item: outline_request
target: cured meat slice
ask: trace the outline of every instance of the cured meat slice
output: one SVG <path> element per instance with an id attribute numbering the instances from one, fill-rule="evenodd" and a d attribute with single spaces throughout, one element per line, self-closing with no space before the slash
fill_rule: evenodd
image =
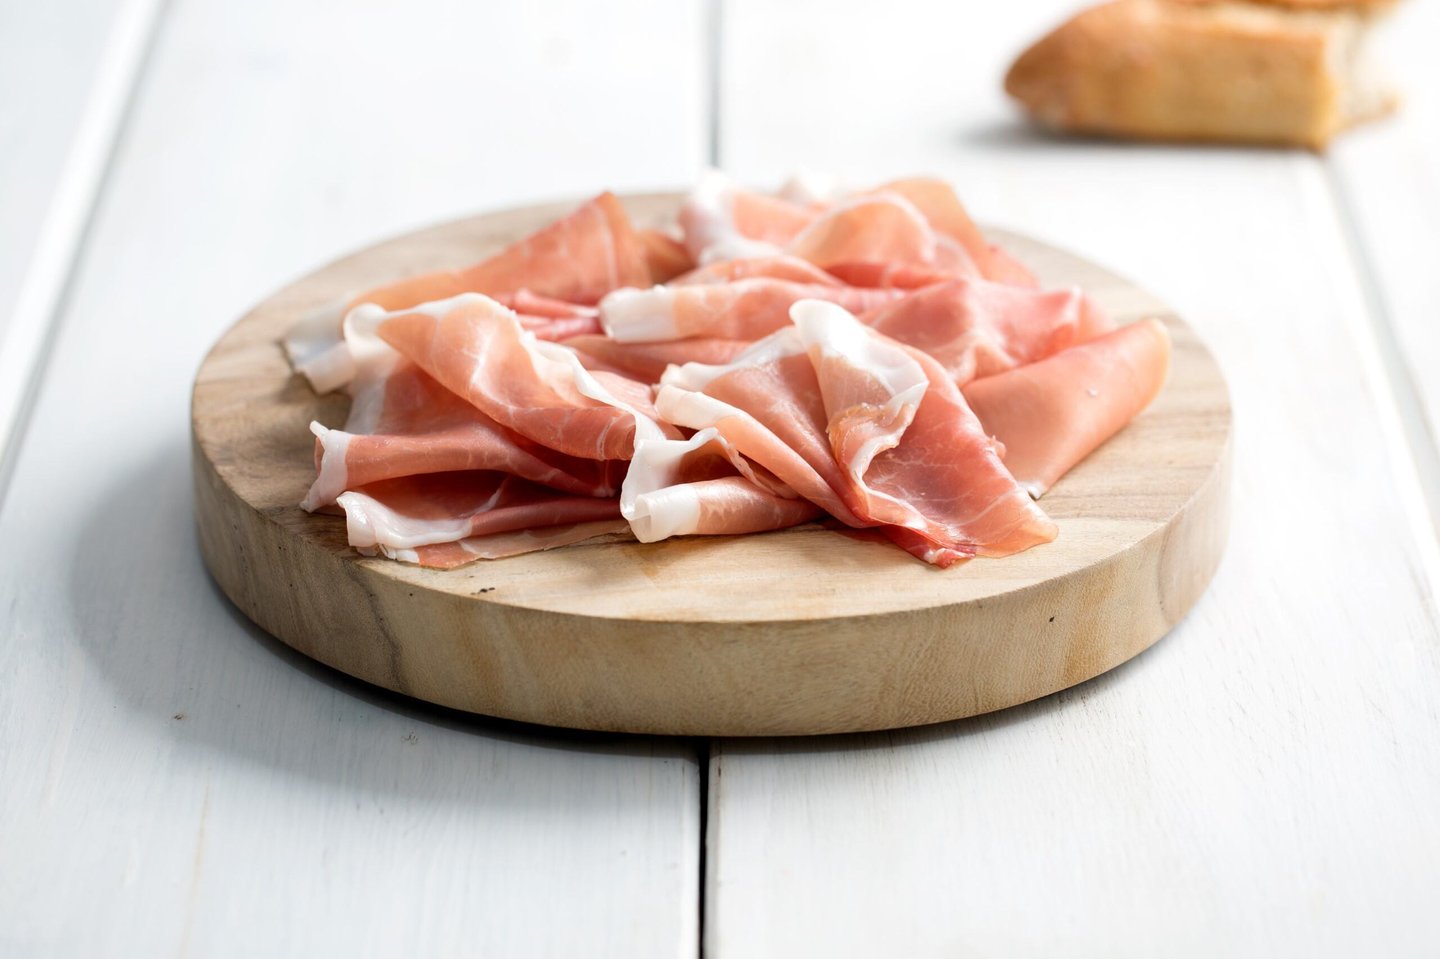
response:
<path id="1" fill-rule="evenodd" d="M 903 295 L 903 291 L 800 284 L 769 278 L 752 278 L 724 284 L 700 284 L 617 290 L 600 301 L 601 321 L 608 335 L 619 342 L 659 341 L 692 337 L 755 340 L 789 324 L 788 311 L 792 304 L 806 298 L 831 300 L 859 313 L 876 308 Z"/>
<path id="2" fill-rule="evenodd" d="M 569 214 L 489 258 L 465 269 L 437 272 L 414 277 L 368 291 L 352 299 L 351 307 L 369 302 L 388 310 L 400 310 L 467 292 L 501 294 L 522 290 L 575 303 L 594 304 L 607 292 L 618 287 L 650 284 L 646 244 L 637 236 L 619 199 L 606 191 Z"/>
<path id="3" fill-rule="evenodd" d="M 368 303 L 354 311 L 354 322 L 368 328 L 450 390 L 499 423 L 548 448 L 577 457 L 606 460 L 629 459 L 636 439 L 673 437 L 655 421 L 647 386 L 619 375 L 584 370 L 576 353 L 563 345 L 542 341 L 522 330 L 515 314 L 483 295 L 472 293 L 390 314 Z"/>
<path id="4" fill-rule="evenodd" d="M 671 281 L 671 285 L 726 283 L 758 277 L 765 277 L 804 284 L 834 286 L 843 285 L 841 280 L 805 260 L 793 256 L 779 255 L 738 259 L 718 260 L 684 274 Z M 855 285 L 882 285 L 878 284 L 850 284 Z"/>
<path id="5" fill-rule="evenodd" d="M 896 525 L 908 531 L 891 534 L 922 559 L 944 565 L 974 554 L 1003 555 L 1052 539 L 1056 528 L 1019 488 L 1000 461 L 994 446 L 943 369 L 923 354 L 870 331 L 840 307 L 820 301 L 802 301 L 791 310 L 796 324 L 761 340 L 726 367 L 683 366 L 666 372 L 655 404 L 672 423 L 695 429 L 713 428 L 734 448 L 799 494 L 850 526 Z"/>
<path id="6" fill-rule="evenodd" d="M 814 369 L 793 325 L 757 342 L 725 366 L 710 366 L 694 363 L 674 367 L 664 373 L 656 399 L 656 410 L 670 423 L 696 430 L 714 429 L 730 448 L 764 469 L 787 487 L 849 526 L 871 525 L 856 515 L 837 491 L 844 488 L 844 477 L 831 452 L 826 429 L 826 415 Z"/>
<path id="7" fill-rule="evenodd" d="M 962 387 L 972 379 L 997 374 L 1021 364 L 1030 363 L 1111 329 L 1108 321 L 1090 299 L 1077 288 L 1044 293 L 980 279 L 954 279 L 916 291 L 863 317 L 864 323 L 884 335 L 926 352 L 943 366 L 954 381 Z"/>
<path id="8" fill-rule="evenodd" d="M 950 271 L 958 275 L 979 275 L 995 281 L 1030 287 L 1038 286 L 1032 274 L 997 246 L 990 244 L 970 217 L 950 184 L 942 180 L 924 177 L 915 177 L 893 181 L 878 188 L 875 193 L 901 196 L 921 212 L 931 227 L 942 238 L 939 262 L 946 263 Z"/>
<path id="9" fill-rule="evenodd" d="M 573 457 L 551 450 L 501 425 L 449 391 L 411 362 L 396 357 L 377 375 L 357 377 L 351 416 L 343 431 L 311 423 L 316 439 L 317 477 L 301 506 L 310 511 L 334 503 L 342 492 L 392 478 L 429 473 L 472 470 L 501 471 L 572 494 L 605 497 L 616 495 L 625 471 L 625 463 Z"/>
<path id="10" fill-rule="evenodd" d="M 937 267 L 936 235 L 922 213 L 903 197 L 887 193 L 856 196 L 829 209 L 794 238 L 785 251 L 824 268 L 832 265 L 865 262 L 885 262 L 920 268 Z"/>
<path id="11" fill-rule="evenodd" d="M 1099 338 L 1072 347 L 1039 362 L 969 383 L 963 393 L 986 430 L 1005 445 L 1005 466 L 1032 496 L 1039 497 L 1070 469 L 1137 416 L 1158 394 L 1169 372 L 1170 336 L 1160 321 L 1152 319 L 1125 326 Z"/>
<path id="12" fill-rule="evenodd" d="M 807 346 L 826 408 L 828 440 L 846 481 L 846 492 L 855 512 L 866 520 L 905 528 L 932 544 L 924 558 L 943 566 L 962 556 L 1004 556 L 1053 539 L 1058 530 L 1019 487 L 999 459 L 998 451 L 944 369 L 927 355 L 879 335 L 835 305 L 806 300 L 792 310 L 799 338 Z M 901 539 L 916 542 L 907 533 Z"/>
<path id="13" fill-rule="evenodd" d="M 711 365 L 728 363 L 751 345 L 749 341 L 718 338 L 698 338 L 653 342 L 622 343 L 603 335 L 586 335 L 565 340 L 564 345 L 575 350 L 588 370 L 605 369 L 648 383 L 658 383 L 663 372 L 671 365 L 694 362 Z"/>
<path id="14" fill-rule="evenodd" d="M 653 542 L 678 535 L 740 534 L 786 528 L 819 517 L 823 512 L 771 477 L 762 475 L 727 444 L 716 429 L 703 429 L 688 440 L 647 441 L 640 444 L 630 466 L 621 495 L 621 510 L 639 542 Z"/>
<path id="15" fill-rule="evenodd" d="M 679 220 L 686 249 L 694 260 L 703 265 L 715 260 L 762 256 L 776 253 L 817 217 L 817 211 L 807 206 L 741 188 L 716 169 L 704 174 L 680 209 Z"/>
<path id="16" fill-rule="evenodd" d="M 641 229 L 637 234 L 644 248 L 650 283 L 667 283 L 677 276 L 695 268 L 695 262 L 681 241 L 661 230 L 651 229 Z"/>
<path id="17" fill-rule="evenodd" d="M 628 524 L 622 520 L 598 521 L 534 528 L 467 538 L 450 543 L 424 545 L 409 549 L 393 549 L 382 547 L 367 548 L 358 550 L 367 555 L 383 554 L 393 559 L 435 569 L 449 570 L 480 560 L 491 560 L 595 541 L 600 542 L 633 541 Z"/>
<path id="18" fill-rule="evenodd" d="M 599 313 L 596 307 L 573 303 L 551 297 L 539 296 L 526 288 L 515 292 L 496 295 L 491 298 L 515 312 L 523 328 L 535 334 L 538 339 L 557 341 L 575 336 L 600 333 Z"/>
<path id="19" fill-rule="evenodd" d="M 336 502 L 345 512 L 349 545 L 361 549 L 400 550 L 459 541 L 471 537 L 540 527 L 619 519 L 619 500 L 567 495 L 500 472 L 437 473 L 386 480 L 342 494 Z"/>
<path id="20" fill-rule="evenodd" d="M 626 286 L 643 286 L 655 282 L 648 265 L 654 255 L 645 241 L 635 232 L 620 201 L 606 191 L 569 214 L 489 258 L 465 269 L 430 273 L 401 280 L 319 308 L 300 320 L 281 341 L 295 370 L 305 376 L 317 392 L 325 393 L 345 385 L 355 368 L 343 341 L 342 322 L 352 309 L 363 303 L 372 303 L 386 310 L 400 310 L 470 292 L 528 297 L 532 304 L 543 298 L 592 305 L 610 290 Z M 560 316 L 549 313 L 530 314 L 523 323 L 545 340 L 599 331 L 592 321 L 584 322 L 573 312 Z M 529 312 L 522 306 L 516 306 L 523 315 Z"/>
<path id="21" fill-rule="evenodd" d="M 882 262 L 835 263 L 827 267 L 826 273 L 851 286 L 908 289 L 916 289 L 953 279 L 952 275 L 933 268 Z"/>

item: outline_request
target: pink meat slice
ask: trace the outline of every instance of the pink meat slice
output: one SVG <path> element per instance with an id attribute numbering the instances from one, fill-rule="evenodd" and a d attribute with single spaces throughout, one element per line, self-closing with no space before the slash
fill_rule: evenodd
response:
<path id="1" fill-rule="evenodd" d="M 1068 471 L 1137 416 L 1158 394 L 1168 374 L 1171 338 L 1162 323 L 1152 319 L 1121 327 L 1106 335 L 1072 347 L 1043 360 L 967 384 L 963 394 L 987 431 L 1005 445 L 1005 466 L 1032 496 L 1041 496 Z"/>
<path id="2" fill-rule="evenodd" d="M 826 274 L 848 285 L 862 287 L 917 289 L 952 279 L 953 275 L 934 268 L 883 262 L 854 262 L 833 264 L 827 267 Z"/>
<path id="3" fill-rule="evenodd" d="M 695 263 L 682 241 L 661 230 L 653 229 L 641 229 L 637 234 L 644 248 L 650 283 L 669 283 L 673 278 L 694 268 Z"/>
<path id="4" fill-rule="evenodd" d="M 450 300 L 427 304 L 414 310 L 386 313 L 371 306 L 358 308 L 356 322 L 372 326 L 379 337 L 447 388 L 502 425 L 550 449 L 573 456 L 603 460 L 629 459 L 637 436 L 664 437 L 668 432 L 655 421 L 648 386 L 620 375 L 584 370 L 575 351 L 558 344 L 540 341 L 523 331 L 513 312 L 480 294 L 465 294 Z"/>
<path id="5" fill-rule="evenodd" d="M 800 497 L 771 474 L 746 460 L 715 428 L 701 430 L 687 440 L 642 441 L 630 465 L 621 494 L 621 509 L 639 542 L 652 542 L 678 535 L 709 535 L 759 532 L 790 527 L 822 516 L 821 508 Z"/>
<path id="6" fill-rule="evenodd" d="M 826 430 L 827 419 L 815 371 L 794 327 L 788 327 L 754 344 L 729 364 L 713 366 L 693 363 L 672 368 L 663 375 L 656 401 L 657 411 L 671 423 L 700 431 L 711 429 L 730 447 L 792 491 L 850 526 L 872 525 L 855 514 L 838 491 L 845 487 L 843 471 L 832 455 Z"/>
<path id="7" fill-rule="evenodd" d="M 925 269 L 947 268 L 939 259 L 936 236 L 923 214 L 903 197 L 885 193 L 856 196 L 832 207 L 816 219 L 791 241 L 785 252 L 824 268 L 841 264 L 868 262 L 884 262 Z"/>
<path id="8" fill-rule="evenodd" d="M 376 549 L 389 553 L 431 545 L 450 543 L 473 537 L 541 527 L 619 519 L 619 499 L 568 495 L 503 473 L 486 471 L 434 473 L 386 480 L 343 493 L 336 501 L 346 514 L 348 542 L 357 549 Z"/>
<path id="9" fill-rule="evenodd" d="M 664 375 L 656 406 L 669 421 L 693 429 L 713 428 L 728 444 L 799 494 L 850 526 L 900 526 L 891 536 L 922 559 L 941 565 L 972 555 L 1003 555 L 1053 539 L 1056 529 L 1016 484 L 999 459 L 996 449 L 943 369 L 925 355 L 870 331 L 840 307 L 810 300 L 794 307 L 795 324 L 761 341 L 726 367 L 679 366 Z"/>
<path id="10" fill-rule="evenodd" d="M 728 283 L 751 278 L 764 277 L 811 285 L 834 286 L 843 285 L 841 279 L 805 260 L 784 254 L 734 259 L 718 260 L 694 269 L 671 280 L 671 285 Z M 881 285 L 881 284 L 855 284 L 849 285 Z"/>
<path id="11" fill-rule="evenodd" d="M 527 288 L 515 292 L 496 295 L 492 299 L 515 312 L 523 328 L 533 333 L 540 339 L 560 341 L 571 337 L 601 332 L 597 307 L 579 304 L 537 294 Z"/>
<path id="12" fill-rule="evenodd" d="M 502 294 L 522 290 L 575 303 L 594 304 L 606 293 L 618 287 L 644 285 L 652 282 L 645 243 L 636 233 L 621 202 L 612 194 L 606 191 L 569 214 L 477 264 L 464 269 L 425 274 L 367 291 L 351 299 L 350 308 L 366 302 L 394 311 L 468 292 Z"/>
<path id="13" fill-rule="evenodd" d="M 857 514 L 868 521 L 907 529 L 901 540 L 931 544 L 923 558 L 944 566 L 965 555 L 1005 556 L 1054 539 L 1058 529 L 1028 497 L 1001 462 L 998 451 L 944 368 L 924 353 L 877 334 L 836 306 L 812 301 L 796 305 L 795 323 L 814 366 L 827 415 L 827 432 L 833 454 L 843 470 L 846 496 Z"/>
<path id="14" fill-rule="evenodd" d="M 1031 273 L 1001 248 L 988 242 L 969 215 L 950 184 L 940 179 L 924 177 L 911 177 L 890 182 L 876 189 L 875 194 L 901 196 L 920 211 L 939 238 L 940 249 L 936 261 L 945 264 L 950 272 L 956 275 L 978 275 L 995 281 L 1030 287 L 1038 286 Z"/>
<path id="15" fill-rule="evenodd" d="M 713 365 L 727 363 L 750 346 L 749 341 L 718 338 L 695 338 L 670 341 L 623 343 L 602 335 L 584 335 L 564 340 L 564 345 L 575 350 L 587 369 L 612 371 L 646 383 L 658 383 L 663 372 L 671 365 L 694 362 Z"/>
<path id="16" fill-rule="evenodd" d="M 905 291 L 794 283 L 778 279 L 759 277 L 721 284 L 699 284 L 618 290 L 605 297 L 600 303 L 601 321 L 608 335 L 620 342 L 641 342 L 701 337 L 754 341 L 789 324 L 788 309 L 801 299 L 822 299 L 836 302 L 857 313 L 870 310 L 901 297 Z"/>
<path id="17" fill-rule="evenodd" d="M 814 208 L 739 187 L 718 171 L 705 173 L 684 202 L 678 215 L 685 248 L 697 263 L 704 264 L 716 260 L 776 253 L 818 216 Z"/>
<path id="18" fill-rule="evenodd" d="M 1094 303 L 1077 288 L 1045 292 L 979 279 L 954 279 L 915 291 L 862 317 L 867 325 L 886 336 L 923 351 L 939 362 L 960 387 L 975 378 L 990 376 L 1038 360 L 1110 330 L 1112 326 Z"/>
<path id="19" fill-rule="evenodd" d="M 449 391 L 414 364 L 403 359 L 355 394 L 351 417 L 344 431 L 311 424 L 316 437 L 317 477 L 302 505 L 309 511 L 334 503 L 344 491 L 403 476 L 452 471 L 485 470 L 504 472 L 575 495 L 606 497 L 617 495 L 626 463 L 573 457 L 551 450 L 501 425 Z"/>

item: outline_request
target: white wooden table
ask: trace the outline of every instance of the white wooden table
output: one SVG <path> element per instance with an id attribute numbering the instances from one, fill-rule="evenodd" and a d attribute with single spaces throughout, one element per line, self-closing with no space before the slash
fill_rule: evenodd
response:
<path id="1" fill-rule="evenodd" d="M 1052 141 L 1019 125 L 997 89 L 1007 58 L 1068 5 L 734 0 L 562 0 L 544 5 L 316 0 L 0 0 L 0 798 L 0 956 L 870 956 L 1435 955 L 1440 952 L 1440 452 L 1440 66 L 1426 48 L 1440 29 L 1440 4 L 1411 2 L 1394 49 L 1412 99 L 1403 118 L 1349 138 L 1328 155 Z M 704 742 L 566 734 L 451 714 L 379 693 L 303 660 L 247 624 L 202 572 L 189 517 L 187 393 L 199 357 L 223 328 L 266 291 L 345 250 L 441 218 L 538 199 L 685 185 L 709 161 L 760 185 L 807 166 L 858 181 L 921 171 L 952 177 L 979 217 L 1085 252 L 1172 301 L 1205 336 L 1228 372 L 1237 416 L 1234 538 L 1212 589 L 1170 638 L 1115 673 L 1029 706 L 934 728 L 820 740 Z"/>

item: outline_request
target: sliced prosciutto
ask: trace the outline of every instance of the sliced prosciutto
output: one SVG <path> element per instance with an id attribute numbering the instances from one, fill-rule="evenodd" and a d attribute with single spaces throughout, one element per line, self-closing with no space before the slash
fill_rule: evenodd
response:
<path id="1" fill-rule="evenodd" d="M 522 323 L 543 339 L 558 339 L 599 330 L 592 317 L 571 310 L 559 316 L 552 309 L 558 300 L 571 307 L 595 304 L 606 292 L 622 286 L 643 286 L 656 281 L 649 266 L 661 258 L 656 241 L 648 242 L 635 232 L 620 201 L 606 191 L 568 215 L 471 267 L 415 276 L 324 305 L 304 317 L 281 341 L 294 368 L 308 379 L 315 391 L 323 393 L 345 386 L 355 369 L 341 334 L 343 320 L 355 307 L 369 302 L 385 310 L 400 310 L 470 292 L 521 298 Z M 547 309 L 527 314 L 526 304 L 535 305 L 545 301 Z"/>
<path id="2" fill-rule="evenodd" d="M 661 230 L 644 229 L 636 232 L 642 244 L 651 283 L 666 283 L 679 275 L 694 269 L 696 265 L 682 241 Z"/>
<path id="3" fill-rule="evenodd" d="M 1001 461 L 997 449 L 944 369 L 927 355 L 879 335 L 836 306 L 812 301 L 798 304 L 793 311 L 797 329 L 815 367 L 828 418 L 827 431 L 836 460 L 844 470 L 849 497 L 861 517 L 910 531 L 903 538 L 919 546 L 920 557 L 941 566 L 971 555 L 1004 556 L 1054 539 L 1058 529 L 1018 486 Z"/>
<path id="4" fill-rule="evenodd" d="M 452 543 L 472 537 L 545 527 L 619 519 L 619 500 L 569 495 L 499 472 L 449 472 L 387 480 L 344 493 L 336 501 L 345 512 L 349 544 L 354 547 L 390 553 L 431 545 Z"/>
<path id="5" fill-rule="evenodd" d="M 1034 276 L 998 246 L 990 244 L 970 217 L 950 184 L 935 178 L 915 177 L 893 181 L 878 188 L 874 193 L 901 196 L 920 211 L 937 235 L 937 265 L 953 275 L 977 275 L 994 281 L 1029 287 L 1038 286 Z"/>
<path id="6" fill-rule="evenodd" d="M 1033 500 L 1138 414 L 1160 391 L 1168 369 L 1169 339 L 1159 322 L 1116 329 L 1079 289 L 1041 290 L 1032 272 L 984 237 L 948 183 L 916 176 L 859 191 L 810 179 L 772 195 L 745 189 L 712 171 L 683 202 L 676 223 L 636 230 L 619 200 L 607 192 L 479 264 L 402 280 L 323 306 L 295 325 L 284 341 L 294 367 L 320 392 L 345 387 L 353 402 L 343 429 L 314 423 L 316 478 L 302 505 L 308 510 L 345 513 L 350 543 L 359 550 L 437 569 L 619 535 L 643 541 L 776 530 L 827 517 L 941 568 L 975 556 L 1003 556 L 1046 542 L 1058 531 Z"/>
<path id="7" fill-rule="evenodd" d="M 770 255 L 777 253 L 817 217 L 818 211 L 812 207 L 741 188 L 719 171 L 711 170 L 706 173 L 682 205 L 679 217 L 685 247 L 695 261 L 703 265 L 718 260 Z"/>
<path id="8" fill-rule="evenodd" d="M 853 512 L 839 491 L 845 487 L 843 471 L 832 455 L 826 430 L 827 418 L 815 372 L 793 325 L 755 343 L 731 362 L 723 365 L 684 364 L 665 371 L 656 399 L 656 409 L 668 422 L 699 431 L 712 430 L 732 450 L 760 467 L 788 488 L 849 526 L 871 525 Z"/>
<path id="9" fill-rule="evenodd" d="M 719 338 L 696 338 L 651 342 L 621 342 L 604 335 L 584 335 L 565 340 L 564 345 L 576 351 L 583 365 L 592 370 L 607 370 L 648 383 L 657 383 L 668 366 L 693 362 L 705 364 L 724 364 L 735 358 L 750 345 L 750 341 Z"/>
<path id="10" fill-rule="evenodd" d="M 717 260 L 683 274 L 670 281 L 672 285 L 731 283 L 735 281 L 762 277 L 810 285 L 833 286 L 845 285 L 847 282 L 805 260 L 785 254 L 735 259 Z M 879 286 L 884 284 L 848 283 L 857 286 L 871 285 Z"/>
<path id="11" fill-rule="evenodd" d="M 960 387 L 975 378 L 993 375 L 1041 359 L 1112 328 L 1096 306 L 1078 288 L 1043 292 L 977 279 L 954 279 L 916 291 L 862 317 L 873 330 L 925 352 L 942 365 Z"/>
<path id="12" fill-rule="evenodd" d="M 301 507 L 311 511 L 335 502 L 344 491 L 403 476 L 470 470 L 501 471 L 575 495 L 606 497 L 616 495 L 625 472 L 623 461 L 606 461 L 569 456 L 543 446 L 503 426 L 445 388 L 414 364 L 397 356 L 372 375 L 358 377 L 351 414 L 343 430 L 311 423 L 316 439 L 317 477 Z"/>
<path id="13" fill-rule="evenodd" d="M 623 286 L 645 285 L 651 282 L 646 243 L 635 232 L 621 202 L 606 191 L 559 220 L 469 268 L 425 274 L 366 291 L 351 300 L 351 306 L 369 303 L 394 311 L 472 291 L 492 295 L 524 290 L 543 296 L 581 304 L 595 304 L 607 291 Z"/>
<path id="14" fill-rule="evenodd" d="M 796 495 L 776 479 L 751 465 L 714 429 L 701 430 L 687 440 L 644 441 L 636 451 L 621 494 L 621 509 L 639 542 L 653 542 L 679 535 L 743 534 L 785 528 L 820 517 L 822 509 Z"/>
<path id="15" fill-rule="evenodd" d="M 789 324 L 789 307 L 803 299 L 823 299 L 837 302 L 858 313 L 874 309 L 903 295 L 903 291 L 857 288 L 840 285 L 811 285 L 759 277 L 720 284 L 698 284 L 617 290 L 600 301 L 601 321 L 607 335 L 618 342 L 642 342 L 701 337 L 754 341 Z"/>
<path id="16" fill-rule="evenodd" d="M 994 446 L 944 370 L 930 358 L 868 330 L 841 307 L 809 300 L 794 307 L 795 325 L 761 341 L 726 367 L 685 366 L 666 372 L 656 406 L 669 421 L 694 429 L 712 428 L 735 449 L 830 514 L 852 526 L 895 526 L 907 531 L 894 534 L 920 557 L 941 566 L 972 555 L 1004 555 L 1053 539 L 1056 530 L 1005 470 Z"/>
<path id="17" fill-rule="evenodd" d="M 884 262 L 918 268 L 936 268 L 942 265 L 937 259 L 940 250 L 935 233 L 922 213 L 902 196 L 888 194 L 856 196 L 829 209 L 792 240 L 785 252 L 824 268 L 834 265 L 867 262 Z"/>
<path id="18" fill-rule="evenodd" d="M 1005 466 L 1032 496 L 1039 497 L 1070 469 L 1137 416 L 1157 396 L 1169 372 L 1170 336 L 1160 321 L 1152 319 L 1122 327 L 1106 335 L 1058 353 L 1042 361 L 970 383 L 963 393 L 985 428 L 1005 446 Z"/>
<path id="19" fill-rule="evenodd" d="M 523 328 L 535 334 L 538 339 L 557 341 L 573 337 L 601 332 L 598 308 L 538 295 L 526 288 L 510 293 L 496 295 L 491 298 L 515 312 Z"/>
<path id="20" fill-rule="evenodd" d="M 364 325 L 448 389 L 497 422 L 543 446 L 573 456 L 602 460 L 630 459 L 636 438 L 663 438 L 668 434 L 653 418 L 647 386 L 611 373 L 586 371 L 574 350 L 538 339 L 523 330 L 513 312 L 480 294 L 463 294 L 452 299 L 424 305 L 413 310 L 388 313 L 368 304 L 355 311 L 355 322 Z"/>

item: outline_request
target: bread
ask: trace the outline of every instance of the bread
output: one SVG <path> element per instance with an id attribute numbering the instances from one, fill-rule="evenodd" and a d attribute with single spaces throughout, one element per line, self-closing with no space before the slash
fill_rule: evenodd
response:
<path id="1" fill-rule="evenodd" d="M 1004 87 L 1037 121 L 1058 130 L 1147 139 L 1284 144 L 1323 149 L 1337 133 L 1354 124 L 1392 111 L 1399 100 L 1375 74 L 1368 46 L 1375 22 L 1394 5 L 1390 0 L 1115 0 L 1079 13 L 1022 54 L 1009 70 Z"/>

